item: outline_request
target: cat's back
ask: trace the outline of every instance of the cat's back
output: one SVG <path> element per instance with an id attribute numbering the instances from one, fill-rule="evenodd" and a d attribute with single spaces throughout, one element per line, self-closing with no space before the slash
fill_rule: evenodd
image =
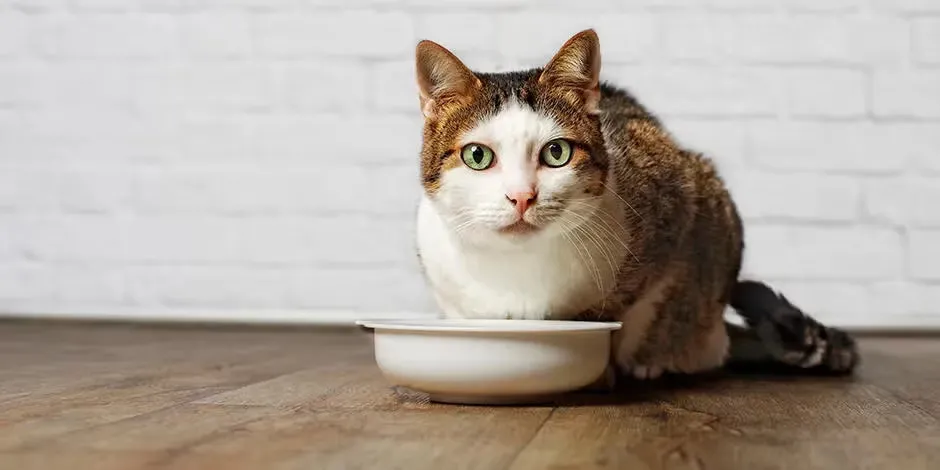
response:
<path id="1" fill-rule="evenodd" d="M 632 246 L 644 268 L 625 275 L 654 278 L 663 274 L 662 270 L 675 261 L 689 266 L 712 265 L 715 271 L 713 278 L 726 279 L 726 272 L 736 272 L 736 266 L 726 266 L 728 258 L 735 265 L 742 235 L 740 223 L 734 205 L 713 161 L 700 153 L 685 148 L 673 138 L 660 120 L 652 114 L 627 90 L 605 83 L 601 88 L 601 125 L 609 162 L 611 185 L 619 196 L 630 204 L 623 210 L 631 229 Z M 713 257 L 716 251 L 722 252 L 722 256 Z"/>

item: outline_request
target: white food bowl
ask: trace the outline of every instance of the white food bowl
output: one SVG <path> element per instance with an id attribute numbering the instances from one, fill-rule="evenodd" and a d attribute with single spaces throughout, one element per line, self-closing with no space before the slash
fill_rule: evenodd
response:
<path id="1" fill-rule="evenodd" d="M 604 323 L 598 322 L 536 320 L 472 320 L 438 319 L 428 320 L 360 321 L 356 324 L 374 330 L 374 345 L 376 361 L 386 379 L 393 384 L 428 393 L 432 401 L 468 404 L 504 404 L 542 401 L 551 396 L 585 387 L 601 377 L 609 361 L 611 332 L 622 327 L 619 322 Z"/>

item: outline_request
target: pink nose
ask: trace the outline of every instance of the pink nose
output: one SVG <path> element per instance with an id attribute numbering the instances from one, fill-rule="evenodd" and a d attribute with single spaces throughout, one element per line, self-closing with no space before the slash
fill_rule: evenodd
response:
<path id="1" fill-rule="evenodd" d="M 511 192 L 506 194 L 507 198 L 515 207 L 520 216 L 524 215 L 527 209 L 533 205 L 536 201 L 537 193 L 533 191 L 524 191 L 520 192 Z"/>

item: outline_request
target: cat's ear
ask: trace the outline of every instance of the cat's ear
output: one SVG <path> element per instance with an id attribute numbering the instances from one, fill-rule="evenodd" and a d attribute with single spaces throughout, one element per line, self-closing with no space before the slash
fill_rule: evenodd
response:
<path id="1" fill-rule="evenodd" d="M 475 91 L 481 87 L 481 82 L 454 54 L 438 44 L 428 40 L 421 40 L 416 47 L 416 68 L 420 102 L 422 111 L 426 118 L 434 118 L 442 108 L 450 104 L 463 102 L 471 97 Z"/>
<path id="2" fill-rule="evenodd" d="M 598 36 L 593 29 L 588 29 L 573 36 L 566 42 L 544 68 L 539 78 L 539 83 L 571 92 L 578 96 L 586 111 L 590 114 L 595 114 L 599 112 L 598 106 L 600 97 L 599 77 L 601 65 L 600 48 Z"/>

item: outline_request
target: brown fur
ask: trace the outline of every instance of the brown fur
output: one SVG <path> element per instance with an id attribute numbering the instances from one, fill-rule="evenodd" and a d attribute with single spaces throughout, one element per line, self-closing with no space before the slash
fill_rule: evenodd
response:
<path id="1" fill-rule="evenodd" d="M 578 315 L 580 319 L 623 321 L 624 329 L 616 334 L 612 355 L 622 370 L 652 370 L 690 373 L 718 367 L 726 360 L 729 339 L 722 316 L 740 275 L 743 247 L 743 228 L 737 209 L 713 163 L 703 155 L 679 146 L 658 120 L 624 90 L 599 82 L 600 57 L 598 38 L 590 29 L 571 38 L 544 68 L 500 74 L 473 73 L 445 49 L 427 40 L 418 44 L 418 74 L 425 120 L 421 165 L 423 187 L 430 196 L 440 189 L 441 173 L 461 164 L 459 139 L 484 118 L 497 112 L 510 98 L 555 117 L 575 147 L 573 167 L 588 185 L 585 192 L 596 195 L 612 190 L 624 203 L 623 215 L 628 230 L 620 235 L 632 252 L 619 267 L 615 288 L 602 301 Z"/>
<path id="2" fill-rule="evenodd" d="M 728 343 L 723 331 L 723 311 L 739 271 L 742 248 L 742 229 L 735 207 L 712 163 L 701 155 L 682 148 L 669 136 L 662 124 L 624 91 L 599 83 L 600 54 L 595 32 L 586 30 L 568 41 L 545 68 L 510 74 L 474 74 L 450 53 L 434 43 L 423 41 L 418 46 L 418 72 L 426 118 L 421 163 L 423 184 L 429 195 L 438 190 L 442 172 L 461 164 L 457 141 L 481 119 L 497 111 L 512 96 L 536 109 L 549 110 L 576 144 L 573 166 L 591 183 L 587 191 L 597 195 L 608 189 L 603 182 L 608 176 L 629 208 L 625 214 L 630 230 L 625 236 L 634 256 L 625 258 L 613 293 L 599 305 L 581 314 L 581 318 L 624 321 L 627 326 L 612 354 L 623 369 L 642 366 L 689 372 L 720 366 Z M 435 72 L 454 68 L 444 79 L 434 80 Z"/>

